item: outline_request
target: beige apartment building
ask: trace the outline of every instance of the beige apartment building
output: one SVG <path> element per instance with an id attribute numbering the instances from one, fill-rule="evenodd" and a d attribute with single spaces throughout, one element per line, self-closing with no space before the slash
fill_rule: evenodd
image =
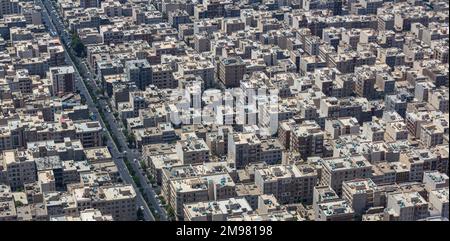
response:
<path id="1" fill-rule="evenodd" d="M 136 193 L 134 189 L 131 185 L 118 185 L 116 186 L 88 187 L 83 187 L 75 188 L 72 192 L 78 211 L 82 211 L 86 209 L 95 208 L 101 211 L 102 214 L 111 214 L 114 220 L 128 221 L 132 221 L 136 220 Z"/>
<path id="2" fill-rule="evenodd" d="M 295 165 L 275 165 L 269 167 L 255 170 L 255 184 L 263 194 L 273 194 L 281 204 L 296 203 L 300 202 L 310 204 L 313 198 L 313 188 L 317 182 L 317 171 L 311 168 L 305 167 L 300 169 Z"/>
<path id="3" fill-rule="evenodd" d="M 382 206 L 383 193 L 377 186 L 369 177 L 365 179 L 357 179 L 343 182 L 342 192 L 342 196 L 349 204 L 353 209 L 356 214 L 362 215 L 368 208 Z"/>
<path id="4" fill-rule="evenodd" d="M 229 174 L 216 174 L 218 175 L 213 175 L 172 180 L 170 182 L 170 194 L 169 203 L 177 215 L 177 219 L 184 220 L 184 204 L 205 201 L 211 201 L 231 198 L 235 196 L 235 184 Z"/>
<path id="5" fill-rule="evenodd" d="M 203 139 L 193 137 L 189 137 L 184 140 L 177 141 L 176 146 L 176 152 L 179 158 L 183 164 L 205 163 L 209 161 L 210 150 Z"/>
<path id="6" fill-rule="evenodd" d="M 7 179 L 10 186 L 13 190 L 23 187 L 24 184 L 33 182 L 37 180 L 36 171 L 36 165 L 33 158 L 27 155 L 26 152 L 17 150 L 9 150 L 1 152 L 3 153 L 0 156 L 0 173 L 5 173 L 0 175 L 0 176 L 4 175 Z"/>
<path id="7" fill-rule="evenodd" d="M 259 161 L 261 157 L 261 140 L 253 133 L 233 133 L 229 132 L 228 135 L 228 161 L 234 164 L 237 169 L 242 169 L 248 164 Z"/>
<path id="8" fill-rule="evenodd" d="M 362 156 L 354 156 L 350 157 L 337 157 L 327 158 L 323 159 L 322 166 L 322 170 L 321 185 L 326 185 L 331 187 L 336 193 L 341 194 L 342 192 L 342 185 L 344 181 L 348 181 L 359 178 L 370 178 L 372 173 L 372 165 Z"/>
<path id="9" fill-rule="evenodd" d="M 427 201 L 417 192 L 396 192 L 392 193 L 387 193 L 387 207 L 385 211 L 385 219 L 392 221 L 414 221 L 425 218 L 429 216 L 428 205 Z"/>
<path id="10" fill-rule="evenodd" d="M 227 221 L 227 219 L 236 216 L 246 214 L 252 214 L 253 210 L 248 203 L 245 198 L 231 198 L 223 200 L 199 202 L 184 204 L 184 221 Z"/>
<path id="11" fill-rule="evenodd" d="M 323 152 L 324 131 L 322 131 L 320 127 L 316 122 L 312 121 L 306 121 L 300 125 L 296 125 L 292 131 L 290 141 L 291 149 L 300 153 L 301 157 L 305 160 L 311 156 L 321 156 Z"/>
<path id="12" fill-rule="evenodd" d="M 228 88 L 235 87 L 239 87 L 240 85 L 240 81 L 242 80 L 246 70 L 246 66 L 242 59 L 239 57 L 228 57 L 230 58 L 225 58 L 220 61 L 219 63 L 219 67 L 218 76 L 220 81 Z"/>

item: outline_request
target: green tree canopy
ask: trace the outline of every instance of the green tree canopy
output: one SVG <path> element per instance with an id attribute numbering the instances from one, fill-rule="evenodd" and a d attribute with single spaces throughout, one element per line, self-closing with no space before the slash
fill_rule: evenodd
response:
<path id="1" fill-rule="evenodd" d="M 79 37 L 75 32 L 73 35 L 72 33 L 71 45 L 72 43 L 72 48 L 77 56 L 80 57 L 85 57 L 86 55 L 86 48 L 84 44 L 82 42 Z"/>

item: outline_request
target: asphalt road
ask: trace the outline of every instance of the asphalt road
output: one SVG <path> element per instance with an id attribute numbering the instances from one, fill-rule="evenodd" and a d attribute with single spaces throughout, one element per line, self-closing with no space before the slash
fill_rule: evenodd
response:
<path id="1" fill-rule="evenodd" d="M 137 195 L 137 203 L 138 207 L 143 207 L 144 218 L 145 220 L 154 221 L 155 219 L 143 197 L 138 188 L 135 184 L 122 158 L 122 156 L 112 138 L 111 134 L 115 135 L 123 147 L 125 142 L 123 135 L 118 135 L 116 126 L 111 124 L 115 123 L 114 118 L 110 113 L 106 112 L 105 116 L 113 131 L 113 133 L 109 133 L 105 126 L 105 124 L 100 116 L 99 111 L 96 107 L 90 94 L 80 74 L 79 70 L 73 62 L 68 53 L 67 44 L 70 43 L 70 34 L 65 33 L 63 23 L 60 21 L 58 16 L 51 3 L 47 0 L 37 0 L 36 3 L 43 7 L 43 18 L 47 26 L 51 31 L 55 32 L 60 36 L 64 43 L 63 48 L 64 46 L 66 57 L 66 62 L 70 65 L 74 66 L 76 78 L 76 87 L 85 97 L 90 111 L 97 117 L 104 129 L 107 137 L 107 142 L 106 144 L 111 152 L 112 156 L 124 183 L 131 184 L 135 188 Z M 133 168 L 137 174 L 138 174 L 142 184 L 148 183 L 142 179 L 144 178 L 136 164 L 132 162 Z M 134 158 L 138 158 L 137 153 L 129 150 L 127 146 L 126 148 L 128 160 L 133 160 Z M 155 208 L 159 208 L 156 200 L 155 199 L 154 195 L 148 198 L 156 203 L 151 202 Z M 152 189 L 144 188 L 148 194 L 154 193 Z M 99 106 L 107 106 L 102 104 Z"/>

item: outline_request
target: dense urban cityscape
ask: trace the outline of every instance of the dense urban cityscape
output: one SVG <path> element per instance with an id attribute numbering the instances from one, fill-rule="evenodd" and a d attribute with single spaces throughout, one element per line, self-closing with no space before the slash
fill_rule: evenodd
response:
<path id="1" fill-rule="evenodd" d="M 0 221 L 449 221 L 449 1 L 435 0 L 0 0 Z"/>

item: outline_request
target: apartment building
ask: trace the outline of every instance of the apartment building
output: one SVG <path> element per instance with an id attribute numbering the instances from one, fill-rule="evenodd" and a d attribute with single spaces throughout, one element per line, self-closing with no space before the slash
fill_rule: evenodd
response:
<path id="1" fill-rule="evenodd" d="M 52 67 L 49 69 L 49 73 L 50 79 L 52 83 L 52 94 L 56 96 L 62 96 L 68 93 L 71 93 L 75 91 L 75 71 L 73 67 L 71 66 L 64 66 L 62 67 Z"/>
<path id="2" fill-rule="evenodd" d="M 425 218 L 429 216 L 428 204 L 425 200 L 419 193 L 415 192 L 395 192 L 387 194 L 387 204 L 386 215 L 390 221 L 414 221 Z"/>
<path id="3" fill-rule="evenodd" d="M 343 197 L 349 204 L 353 209 L 355 213 L 361 215 L 371 207 L 377 207 L 382 206 L 383 193 L 371 179 L 367 178 L 368 179 L 356 179 L 349 181 L 343 182 L 342 189 Z"/>
<path id="4" fill-rule="evenodd" d="M 0 166 L 0 172 L 3 173 L 1 176 L 5 176 L 8 184 L 12 190 L 15 190 L 23 187 L 24 184 L 33 182 L 37 180 L 37 172 L 36 165 L 34 159 L 28 156 L 26 152 L 18 150 L 8 150 L 2 152 Z"/>
<path id="5" fill-rule="evenodd" d="M 259 161 L 261 157 L 261 141 L 255 134 L 251 133 L 228 133 L 228 161 L 234 164 L 237 169 L 242 169 L 247 165 L 251 163 Z"/>
<path id="6" fill-rule="evenodd" d="M 190 177 L 182 179 L 172 180 L 170 182 L 170 194 L 169 203 L 177 215 L 177 219 L 184 220 L 184 204 L 205 201 L 209 201 L 233 198 L 235 194 L 235 184 L 229 174 L 217 174 L 219 175 L 214 175 L 198 177 Z"/>
<path id="7" fill-rule="evenodd" d="M 146 59 L 142 60 L 137 60 L 127 61 L 125 64 L 125 73 L 128 80 L 135 83 L 137 87 L 141 90 L 145 90 L 146 87 L 152 83 L 152 69 L 149 63 Z"/>
<path id="8" fill-rule="evenodd" d="M 204 140 L 194 137 L 190 136 L 186 139 L 177 141 L 176 146 L 176 151 L 177 155 L 180 159 L 183 164 L 187 164 L 204 163 L 209 161 L 210 151 Z"/>
<path id="9" fill-rule="evenodd" d="M 336 193 L 341 194 L 342 192 L 342 186 L 344 181 L 348 181 L 359 178 L 370 178 L 372 174 L 372 165 L 362 156 L 353 156 L 351 157 L 340 157 L 326 158 L 322 160 L 322 164 L 323 168 L 322 170 L 321 185 L 327 185 L 331 187 Z"/>
<path id="10" fill-rule="evenodd" d="M 317 172 L 312 168 L 304 166 L 300 169 L 295 165 L 275 165 L 264 168 L 255 170 L 255 185 L 261 190 L 263 194 L 273 194 L 281 204 L 294 203 L 302 202 L 303 203 L 312 203 L 313 195 L 313 188 L 317 182 Z"/>
<path id="11" fill-rule="evenodd" d="M 218 69 L 218 77 L 219 79 L 225 87 L 230 88 L 235 87 L 239 87 L 244 75 L 246 71 L 246 66 L 245 64 L 240 57 L 230 57 L 228 58 L 224 58 L 220 61 Z"/>
<path id="12" fill-rule="evenodd" d="M 226 200 L 213 201 L 199 202 L 194 203 L 184 204 L 184 213 L 185 221 L 227 221 L 227 219 L 236 216 L 246 214 L 250 214 L 254 211 L 247 202 L 245 198 L 231 198 Z"/>
<path id="13" fill-rule="evenodd" d="M 316 122 L 312 121 L 306 121 L 301 124 L 294 127 L 290 136 L 290 145 L 291 149 L 300 153 L 301 157 L 305 160 L 311 156 L 321 156 L 323 152 L 324 131 L 320 127 Z"/>
<path id="14" fill-rule="evenodd" d="M 110 214 L 114 220 L 130 220 L 128 221 L 136 220 L 136 193 L 134 189 L 131 185 L 115 185 L 117 186 L 95 187 L 82 187 L 73 189 L 72 194 L 77 208 L 79 212 L 87 209 L 94 208 L 98 209 L 104 214 Z"/>

